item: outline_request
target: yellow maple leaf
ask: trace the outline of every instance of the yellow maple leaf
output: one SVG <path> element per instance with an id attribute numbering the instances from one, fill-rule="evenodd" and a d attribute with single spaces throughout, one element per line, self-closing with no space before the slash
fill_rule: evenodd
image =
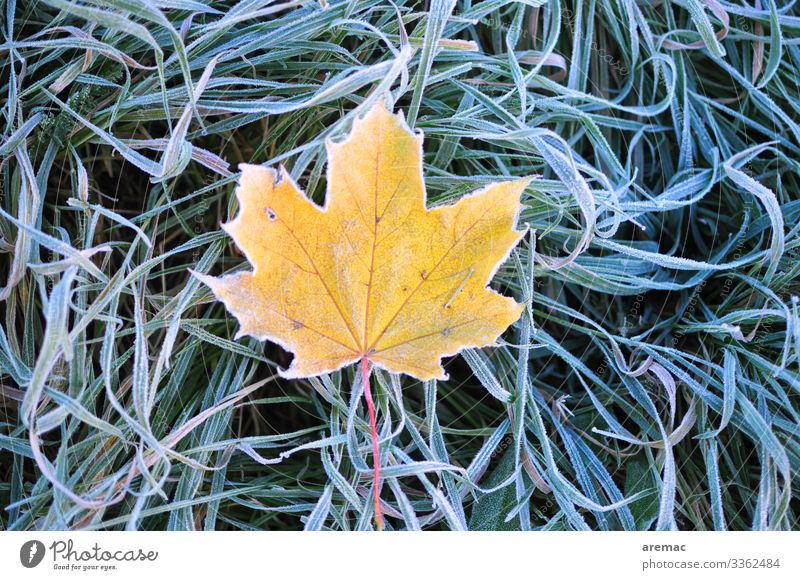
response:
<path id="1" fill-rule="evenodd" d="M 422 134 L 411 132 L 401 115 L 393 115 L 381 101 L 357 121 L 346 140 L 326 143 L 328 159 L 326 206 L 315 205 L 299 189 L 283 167 L 279 173 L 266 167 L 244 164 L 236 193 L 240 207 L 237 217 L 223 226 L 253 266 L 253 270 L 219 278 L 196 274 L 237 318 L 241 326 L 236 338 L 245 335 L 275 342 L 295 354 L 291 367 L 280 374 L 288 378 L 313 376 L 333 371 L 364 359 L 389 371 L 408 374 L 422 380 L 447 378 L 440 360 L 467 348 L 493 345 L 500 334 L 521 315 L 523 305 L 488 288 L 488 282 L 525 232 L 514 229 L 521 206 L 519 198 L 529 179 L 495 183 L 450 205 L 427 209 L 422 170 Z"/>

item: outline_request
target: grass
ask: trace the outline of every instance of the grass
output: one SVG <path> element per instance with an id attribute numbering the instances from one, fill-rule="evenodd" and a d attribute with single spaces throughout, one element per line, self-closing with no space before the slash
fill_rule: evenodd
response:
<path id="1" fill-rule="evenodd" d="M 431 203 L 455 199 L 498 176 L 541 175 L 525 192 L 523 219 L 535 233 L 500 270 L 494 284 L 531 306 L 498 348 L 466 352 L 448 361 L 449 381 L 422 383 L 380 372 L 373 374 L 384 481 L 381 492 L 388 529 L 632 530 L 636 529 L 735 530 L 797 529 L 800 452 L 800 196 L 800 34 L 796 2 L 574 0 L 432 0 L 428 2 L 249 0 L 238 1 L 6 0 L 0 3 L 0 103 L 2 107 L 0 175 L 0 529 L 113 529 L 190 530 L 370 529 L 373 525 L 369 424 L 355 369 L 304 381 L 282 381 L 275 373 L 291 356 L 273 344 L 233 339 L 238 325 L 187 270 L 219 274 L 246 265 L 218 224 L 236 211 L 233 189 L 238 163 L 284 164 L 315 201 L 324 199 L 324 138 L 345 134 L 356 115 L 385 92 L 426 137 L 425 175 Z"/>

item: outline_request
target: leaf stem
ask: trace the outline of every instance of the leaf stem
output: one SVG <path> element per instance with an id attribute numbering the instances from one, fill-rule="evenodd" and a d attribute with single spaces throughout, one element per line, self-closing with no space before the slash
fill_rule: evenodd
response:
<path id="1" fill-rule="evenodd" d="M 373 479 L 374 499 L 375 521 L 376 526 L 379 530 L 383 529 L 384 525 L 382 513 L 380 505 L 379 488 L 380 478 L 380 460 L 377 429 L 375 408 L 371 393 L 369 377 L 370 373 L 369 365 L 369 361 L 367 357 L 361 358 L 361 364 L 363 387 L 369 415 L 370 423 L 373 452 Z"/>

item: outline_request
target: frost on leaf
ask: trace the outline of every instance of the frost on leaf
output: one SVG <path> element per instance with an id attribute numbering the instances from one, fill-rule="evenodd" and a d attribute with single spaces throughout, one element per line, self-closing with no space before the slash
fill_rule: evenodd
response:
<path id="1" fill-rule="evenodd" d="M 341 142 L 328 142 L 327 196 L 324 208 L 309 201 L 282 167 L 279 172 L 256 165 L 241 165 L 242 174 L 236 191 L 240 213 L 223 226 L 248 259 L 254 270 L 218 278 L 196 274 L 240 321 L 237 337 L 247 335 L 279 344 L 296 355 L 289 369 L 281 373 L 286 377 L 306 377 L 330 372 L 365 358 L 390 372 L 405 373 L 422 380 L 447 378 L 440 360 L 467 348 L 493 345 L 500 334 L 522 314 L 523 306 L 487 287 L 493 274 L 525 232 L 515 230 L 522 192 L 529 179 L 492 184 L 454 204 L 427 209 L 422 172 L 422 135 L 411 131 L 400 116 L 391 114 L 381 102 L 356 121 L 349 137 Z"/>

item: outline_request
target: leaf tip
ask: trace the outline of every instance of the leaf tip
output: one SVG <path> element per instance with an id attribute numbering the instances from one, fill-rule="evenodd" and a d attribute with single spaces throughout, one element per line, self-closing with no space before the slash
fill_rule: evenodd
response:
<path id="1" fill-rule="evenodd" d="M 211 276 L 201 273 L 191 268 L 188 269 L 191 276 L 196 278 L 201 282 L 205 284 L 210 287 L 212 287 L 213 282 L 212 282 L 215 278 Z"/>

